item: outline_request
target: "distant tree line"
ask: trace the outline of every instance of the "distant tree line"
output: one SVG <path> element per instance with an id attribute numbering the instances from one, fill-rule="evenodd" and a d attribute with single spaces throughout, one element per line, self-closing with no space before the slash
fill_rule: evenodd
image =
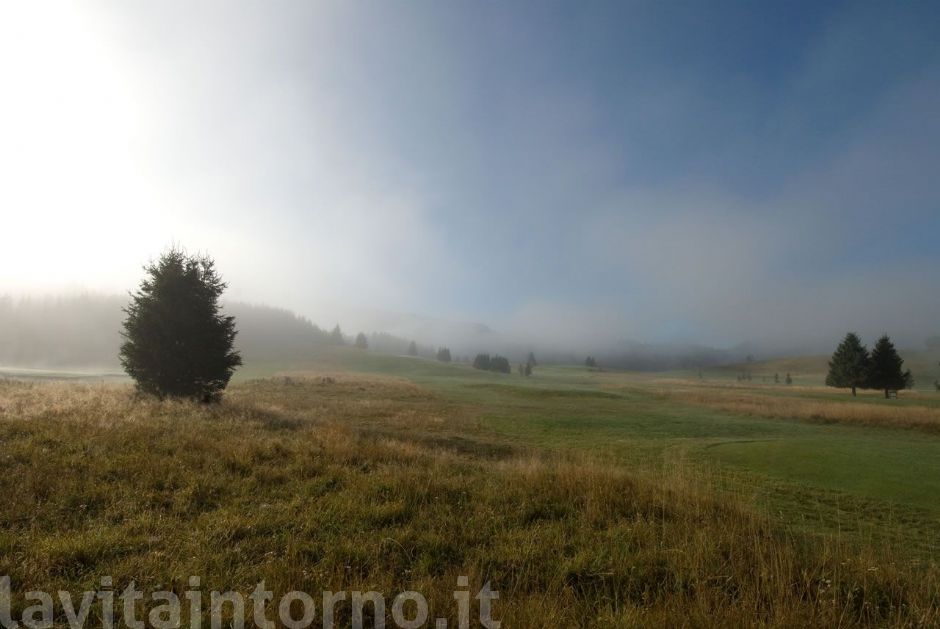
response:
<path id="1" fill-rule="evenodd" d="M 473 362 L 473 367 L 480 370 L 489 371 L 508 374 L 511 373 L 511 366 L 507 358 L 499 355 L 491 355 L 487 353 L 481 353 L 476 355 Z"/>
<path id="2" fill-rule="evenodd" d="M 827 386 L 852 389 L 852 396 L 856 395 L 857 389 L 868 389 L 883 390 L 886 398 L 890 397 L 890 392 L 911 388 L 914 384 L 911 372 L 903 368 L 903 360 L 899 355 L 889 337 L 885 335 L 880 338 L 870 353 L 857 334 L 851 332 L 846 335 L 833 354 L 829 362 L 829 369 L 826 380 Z"/>
<path id="3" fill-rule="evenodd" d="M 15 367 L 48 368 L 119 368 L 118 352 L 122 342 L 120 332 L 124 315 L 122 311 L 129 303 L 129 297 L 86 294 L 51 297 L 16 298 L 0 296 L 0 365 Z M 235 344 L 245 361 L 273 361 L 303 359 L 331 343 L 331 332 L 320 328 L 309 320 L 288 310 L 271 306 L 226 300 L 222 308 L 225 314 L 236 317 L 239 333 Z"/>
<path id="4" fill-rule="evenodd" d="M 422 354 L 422 348 L 414 341 L 383 332 L 374 332 L 368 335 L 360 331 L 355 337 L 350 337 L 352 346 L 358 349 L 370 349 L 377 352 L 395 355 L 407 355 L 413 357 L 417 357 Z M 335 345 L 345 345 L 349 341 L 338 324 L 328 333 L 328 343 Z M 430 349 L 423 353 L 429 357 L 434 355 Z"/>
<path id="5" fill-rule="evenodd" d="M 369 335 L 368 342 L 369 349 L 376 352 L 393 355 L 402 355 L 407 354 L 410 340 L 384 332 L 374 332 Z"/>
<path id="6" fill-rule="evenodd" d="M 0 296 L 0 365 L 16 367 L 50 368 L 63 367 L 97 367 L 114 368 L 118 366 L 117 353 L 122 340 L 119 332 L 122 319 L 122 308 L 127 305 L 127 297 L 88 295 L 72 295 L 55 297 L 14 298 L 9 296 Z"/>

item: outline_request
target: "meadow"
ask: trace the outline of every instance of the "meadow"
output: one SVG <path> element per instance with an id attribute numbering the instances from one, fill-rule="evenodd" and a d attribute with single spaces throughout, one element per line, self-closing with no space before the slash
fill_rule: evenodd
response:
<path id="1" fill-rule="evenodd" d="M 780 364 L 755 364 L 755 379 L 742 385 L 731 368 L 654 375 L 599 371 L 576 367 L 537 367 L 532 378 L 479 372 L 465 366 L 335 347 L 298 364 L 247 364 L 218 406 L 138 398 L 126 382 L 17 379 L 0 380 L 0 492 L 0 574 L 10 575 L 17 594 L 30 589 L 95 590 L 101 575 L 113 575 L 116 590 L 133 581 L 143 589 L 183 588 L 188 575 L 201 575 L 205 589 L 250 590 L 262 579 L 272 591 L 370 590 L 393 593 L 409 589 L 425 593 L 434 617 L 457 625 L 452 594 L 459 576 L 466 575 L 474 592 L 487 581 L 501 593 L 493 614 L 505 627 L 630 626 L 935 626 L 940 624 L 940 396 L 921 388 L 892 400 L 825 389 L 806 360 L 789 387 L 765 381 Z M 351 624 L 349 603 L 336 604 L 337 626 Z"/>

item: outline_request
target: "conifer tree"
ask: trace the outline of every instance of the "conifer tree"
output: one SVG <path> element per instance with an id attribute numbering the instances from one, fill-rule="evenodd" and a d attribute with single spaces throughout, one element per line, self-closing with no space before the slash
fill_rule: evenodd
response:
<path id="1" fill-rule="evenodd" d="M 237 334 L 234 317 L 221 314 L 219 300 L 226 286 L 215 269 L 213 260 L 207 256 L 190 256 L 180 249 L 173 248 L 145 267 L 146 277 L 124 311 L 127 317 L 123 324 L 120 360 L 126 372 L 135 380 L 138 390 L 161 397 L 186 397 L 206 402 L 217 401 L 237 366 L 243 364 L 240 354 L 234 350 L 234 340 Z"/>
<path id="2" fill-rule="evenodd" d="M 833 354 L 829 364 L 829 371 L 826 378 L 826 385 L 841 388 L 851 388 L 853 397 L 856 395 L 856 389 L 867 385 L 869 378 L 870 359 L 868 351 L 855 333 L 850 332 L 845 337 Z"/>
<path id="3" fill-rule="evenodd" d="M 489 366 L 489 370 L 495 372 L 500 373 L 511 374 L 512 370 L 511 365 L 506 357 L 498 355 L 494 355 L 490 357 Z"/>
<path id="4" fill-rule="evenodd" d="M 359 349 L 368 349 L 368 340 L 366 336 L 362 331 L 356 336 L 355 343 L 355 347 Z"/>
<path id="5" fill-rule="evenodd" d="M 477 369 L 484 370 L 489 370 L 490 368 L 491 358 L 489 354 L 485 353 L 481 353 L 476 355 L 473 362 L 473 367 Z"/>
<path id="6" fill-rule="evenodd" d="M 344 345 L 345 343 L 344 337 L 341 328 L 337 323 L 330 334 L 330 339 L 331 343 L 338 345 Z"/>
<path id="7" fill-rule="evenodd" d="M 910 388 L 913 384 L 913 379 L 909 370 L 903 370 L 903 360 L 898 354 L 893 344 L 887 335 L 883 335 L 877 342 L 871 353 L 867 387 L 875 389 L 880 389 L 884 391 L 885 398 L 889 398 L 889 391 Z"/>

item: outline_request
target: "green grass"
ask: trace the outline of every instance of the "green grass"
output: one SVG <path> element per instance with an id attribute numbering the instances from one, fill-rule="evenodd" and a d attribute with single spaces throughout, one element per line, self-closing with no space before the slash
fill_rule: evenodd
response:
<path id="1" fill-rule="evenodd" d="M 872 434 L 867 430 L 861 435 L 853 434 L 857 429 L 839 428 L 812 434 L 764 441 L 722 443 L 712 451 L 721 460 L 784 480 L 796 481 L 809 486 L 850 493 L 865 498 L 918 507 L 930 512 L 940 523 L 940 444 L 935 440 L 926 440 L 917 435 Z"/>
<path id="2" fill-rule="evenodd" d="M 763 487 L 777 488 L 782 483 L 797 490 L 771 491 L 767 508 L 791 514 L 793 522 L 814 530 L 832 532 L 834 521 L 828 507 L 833 495 L 842 496 L 846 503 L 867 505 L 871 518 L 863 512 L 855 515 L 876 527 L 885 522 L 885 513 L 924 521 L 912 546 L 940 550 L 940 435 L 877 427 L 836 425 L 762 417 L 725 412 L 660 395 L 666 381 L 690 376 L 686 372 L 659 374 L 599 373 L 579 367 L 538 367 L 533 377 L 484 373 L 463 365 L 447 365 L 424 359 L 386 356 L 349 349 L 335 349 L 302 368 L 377 373 L 405 377 L 452 401 L 473 406 L 487 428 L 517 443 L 560 451 L 577 449 L 652 469 L 679 456 L 708 468 L 737 473 L 740 483 L 760 495 Z M 863 395 L 853 401 L 844 391 L 758 385 L 737 389 L 731 368 L 728 379 L 712 382 L 706 373 L 705 388 L 731 386 L 749 396 L 890 407 L 940 407 L 940 396 L 885 401 L 876 395 Z M 826 365 L 822 357 L 777 361 L 779 367 Z"/>

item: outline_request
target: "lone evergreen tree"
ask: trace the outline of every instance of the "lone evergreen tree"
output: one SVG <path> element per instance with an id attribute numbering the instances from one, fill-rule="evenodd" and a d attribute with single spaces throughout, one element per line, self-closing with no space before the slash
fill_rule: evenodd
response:
<path id="1" fill-rule="evenodd" d="M 526 361 L 526 365 L 532 367 L 536 366 L 537 365 L 536 360 L 534 356 L 534 353 L 530 351 L 528 354 Z"/>
<path id="2" fill-rule="evenodd" d="M 418 350 L 415 341 L 411 341 L 408 347 L 407 352 L 408 355 L 414 357 L 418 356 Z"/>
<path id="3" fill-rule="evenodd" d="M 871 353 L 869 376 L 867 386 L 871 388 L 883 390 L 886 400 L 889 396 L 889 391 L 910 388 L 913 384 L 913 379 L 909 370 L 903 370 L 903 360 L 898 354 L 893 344 L 887 335 L 883 335 L 877 342 Z"/>
<path id="4" fill-rule="evenodd" d="M 845 337 L 835 351 L 829 363 L 829 371 L 826 378 L 826 385 L 840 388 L 851 387 L 852 395 L 856 397 L 856 389 L 867 385 L 869 378 L 870 357 L 867 349 L 861 342 L 860 338 L 854 333 L 850 332 Z"/>
<path id="5" fill-rule="evenodd" d="M 344 337 L 339 324 L 336 324 L 330 334 L 330 339 L 331 343 L 338 345 L 344 345 L 345 343 Z"/>
<path id="6" fill-rule="evenodd" d="M 786 385 L 791 385 L 793 381 L 790 373 L 788 372 L 787 372 L 785 380 Z"/>
<path id="7" fill-rule="evenodd" d="M 445 362 L 449 363 L 452 359 L 450 349 L 445 347 L 440 347 L 437 352 L 437 360 L 441 362 Z"/>
<path id="8" fill-rule="evenodd" d="M 596 368 L 597 366 L 596 359 L 592 356 L 588 356 L 585 360 L 585 366 L 589 368 Z"/>
<path id="9" fill-rule="evenodd" d="M 135 380 L 138 390 L 161 397 L 184 397 L 206 402 L 217 401 L 228 383 L 236 367 L 242 364 L 241 356 L 233 347 L 236 333 L 234 317 L 221 314 L 219 300 L 226 286 L 214 268 L 214 261 L 206 256 L 189 256 L 182 249 L 172 248 L 161 255 L 158 261 L 145 266 L 146 277 L 124 311 L 127 317 L 123 324 L 120 362 L 127 373 Z"/>
<path id="10" fill-rule="evenodd" d="M 780 380 L 779 375 L 779 373 L 775 373 L 774 376 L 774 380 L 775 384 L 779 384 Z"/>
<path id="11" fill-rule="evenodd" d="M 356 336 L 355 343 L 355 347 L 359 349 L 368 349 L 368 340 L 366 336 L 362 331 Z"/>
<path id="12" fill-rule="evenodd" d="M 527 362 L 524 369 L 524 374 L 527 378 L 531 376 L 533 371 L 533 367 L 532 364 Z"/>

